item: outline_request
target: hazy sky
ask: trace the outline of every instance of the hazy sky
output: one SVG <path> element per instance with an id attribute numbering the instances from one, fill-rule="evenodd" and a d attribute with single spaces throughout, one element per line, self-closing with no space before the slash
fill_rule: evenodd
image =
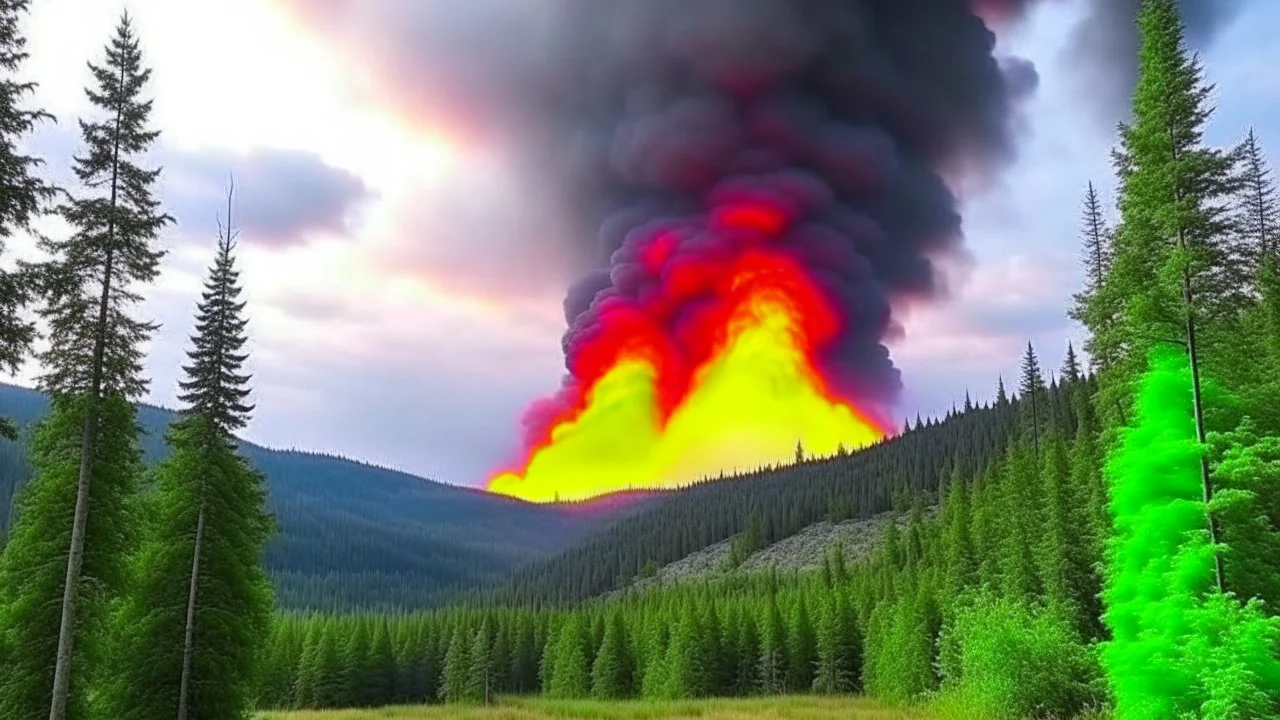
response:
<path id="1" fill-rule="evenodd" d="M 553 255 L 556 221 L 513 174 L 503 155 L 458 120 L 423 123 L 431 107 L 407 107 L 388 94 L 389 74 L 416 72 L 350 49 L 319 9 L 343 4 L 322 0 L 135 0 L 129 3 L 153 77 L 154 123 L 163 133 L 157 152 L 164 201 L 178 222 L 164 238 L 171 253 L 143 311 L 165 325 L 150 350 L 151 402 L 174 407 L 176 381 L 202 276 L 211 257 L 228 174 L 234 173 L 258 410 L 246 436 L 257 443 L 347 455 L 454 483 L 476 484 L 517 445 L 519 415 L 530 400 L 555 388 L 561 373 L 562 292 L 569 275 Z M 1045 3 L 1025 24 L 1002 37 L 999 51 L 1029 58 L 1039 68 L 1040 87 L 1025 111 L 1019 159 L 997 185 L 965 198 L 965 227 L 973 267 L 955 279 L 952 300 L 904 319 L 908 336 L 892 349 L 907 386 L 903 415 L 942 413 L 970 389 L 977 400 L 992 396 L 998 372 L 1010 376 L 1028 339 L 1034 342 L 1049 368 L 1058 366 L 1068 338 L 1080 335 L 1063 313 L 1079 281 L 1077 224 L 1082 189 L 1092 178 L 1111 205 L 1109 121 L 1090 104 L 1065 45 L 1082 9 L 1076 0 Z M 34 4 L 27 32 L 32 57 L 25 71 L 40 84 L 36 102 L 60 120 L 34 137 L 30 146 L 48 159 L 50 174 L 65 180 L 70 156 L 80 145 L 75 120 L 85 109 L 86 60 L 98 61 L 124 5 L 113 0 L 43 0 Z M 1204 57 L 1220 103 L 1209 140 L 1233 143 L 1253 123 L 1273 159 L 1280 144 L 1280 76 L 1270 28 L 1280 27 L 1280 3 L 1252 2 L 1223 29 Z M 468 7 L 528 8 L 517 0 L 464 0 Z M 19 237 L 9 244 L 15 255 L 31 256 L 32 243 Z M 490 21 L 483 12 L 466 12 L 462 29 Z M 465 3 L 429 3 L 445 16 Z M 365 0 L 360 7 L 399 6 L 392 0 Z M 351 30 L 362 18 L 349 15 L 336 24 Z M 38 369 L 30 365 L 16 380 L 27 384 Z M 53 220 L 43 230 L 64 232 Z"/>

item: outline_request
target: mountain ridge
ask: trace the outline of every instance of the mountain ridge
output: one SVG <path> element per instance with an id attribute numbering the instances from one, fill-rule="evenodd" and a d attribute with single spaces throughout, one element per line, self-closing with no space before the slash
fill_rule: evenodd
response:
<path id="1" fill-rule="evenodd" d="M 297 449 L 281 450 L 238 439 L 242 453 L 266 475 L 272 512 L 277 516 L 281 531 L 268 547 L 264 561 L 276 582 L 282 606 L 297 609 L 331 609 L 380 606 L 421 607 L 436 605 L 463 590 L 486 586 L 533 559 L 561 550 L 591 531 L 635 511 L 650 500 L 646 494 L 585 504 L 540 505 L 474 488 L 456 486 L 363 461 Z M 0 440 L 0 512 L 0 538 L 8 532 L 14 497 L 32 473 L 22 444 Z M 48 411 L 49 399 L 36 390 L 0 382 L 0 414 L 13 418 L 26 433 Z M 149 465 L 165 457 L 164 430 L 177 414 L 165 408 L 139 402 L 140 446 Z"/>

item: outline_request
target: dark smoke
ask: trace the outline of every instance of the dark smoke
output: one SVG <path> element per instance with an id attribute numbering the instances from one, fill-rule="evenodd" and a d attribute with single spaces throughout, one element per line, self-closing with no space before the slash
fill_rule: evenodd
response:
<path id="1" fill-rule="evenodd" d="M 1013 157 L 1012 119 L 1016 102 L 1034 91 L 1038 78 L 1029 61 L 994 57 L 995 37 L 978 12 L 995 22 L 1016 19 L 1023 3 L 984 3 L 975 8 L 966 0 L 641 0 L 624 2 L 562 0 L 558 8 L 549 83 L 541 83 L 542 167 L 557 170 L 599 266 L 571 287 L 565 302 L 567 364 L 599 329 L 600 314 L 619 298 L 636 298 L 646 291 L 635 250 L 661 226 L 680 230 L 682 253 L 717 252 L 718 241 L 706 228 L 705 212 L 711 195 L 741 192 L 794 210 L 798 223 L 783 243 L 839 306 L 844 333 L 821 357 L 824 373 L 843 392 L 886 419 L 902 385 L 883 342 L 892 330 L 891 307 L 904 300 L 935 298 L 941 290 L 935 260 L 960 250 L 961 220 L 945 177 L 985 176 Z M 541 405 L 529 418 L 535 434 L 556 407 Z M 562 402 L 582 389 L 569 377 Z"/>
<path id="2" fill-rule="evenodd" d="M 1079 68 L 1074 76 L 1081 93 L 1091 101 L 1105 130 L 1110 131 L 1118 121 L 1127 119 L 1138 68 L 1136 19 L 1142 0 L 1087 0 L 1089 8 L 1085 17 L 1073 30 L 1067 49 L 1069 61 Z M 1250 0 L 1179 0 L 1189 45 L 1195 50 L 1206 51 L 1219 32 Z"/>
<path id="3" fill-rule="evenodd" d="M 663 224 L 680 227 L 690 253 L 711 243 L 699 222 L 709 193 L 729 185 L 777 200 L 797 183 L 816 189 L 788 242 L 842 306 L 847 330 L 823 362 L 848 392 L 881 406 L 891 404 L 901 384 L 882 342 L 895 328 L 889 310 L 900 300 L 935 298 L 940 292 L 935 259 L 960 251 L 961 229 L 953 181 L 987 178 L 1012 157 L 1015 109 L 1038 85 L 1036 70 L 1028 61 L 995 55 L 995 30 L 1018 23 L 1035 0 L 376 0 L 281 0 L 347 43 L 379 70 L 389 99 L 428 121 L 442 117 L 489 143 L 507 144 L 525 163 L 533 191 L 564 205 L 578 230 L 569 237 L 585 275 L 566 296 L 566 355 L 570 361 L 609 298 L 641 294 L 624 242 Z M 1120 113 L 1134 82 L 1136 0 L 1084 0 L 1091 8 L 1071 42 L 1074 64 L 1109 112 Z M 1182 0 L 1192 41 L 1202 46 L 1244 0 Z"/>

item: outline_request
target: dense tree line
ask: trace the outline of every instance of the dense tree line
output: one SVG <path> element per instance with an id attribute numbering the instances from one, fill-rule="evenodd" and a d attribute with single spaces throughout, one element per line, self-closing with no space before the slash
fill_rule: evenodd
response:
<path id="1" fill-rule="evenodd" d="M 1102 701 L 1096 661 L 1092 661 L 1085 642 L 1100 635 L 1097 569 L 1106 528 L 1105 499 L 1091 398 L 1094 385 L 1069 362 L 1062 382 L 1046 386 L 1028 352 L 1022 402 L 1004 399 L 998 407 L 1016 418 L 1006 449 L 979 471 L 954 462 L 938 486 L 942 499 L 938 518 L 926 521 L 921 492 L 902 531 L 892 522 L 871 558 L 849 564 L 839 546 L 830 549 L 820 572 L 744 573 L 619 593 L 609 598 L 563 607 L 475 606 L 408 616 L 282 616 L 276 625 L 259 701 L 269 707 L 331 707 L 399 702 L 480 701 L 495 695 L 539 691 L 555 697 L 668 698 L 803 692 L 846 693 L 861 689 L 895 699 L 907 699 L 948 684 L 962 689 L 966 664 L 996 661 L 983 655 L 1012 631 L 1031 646 L 1041 634 L 1061 667 L 1058 711 Z M 944 429 L 991 411 L 975 408 L 932 426 Z M 999 647 L 1025 661 L 1041 648 Z M 384 632 L 391 653 L 373 649 Z M 1018 702 L 1037 702 L 1036 687 Z M 903 437 L 928 433 L 928 425 Z M 1000 622 L 987 628 L 993 612 Z"/>

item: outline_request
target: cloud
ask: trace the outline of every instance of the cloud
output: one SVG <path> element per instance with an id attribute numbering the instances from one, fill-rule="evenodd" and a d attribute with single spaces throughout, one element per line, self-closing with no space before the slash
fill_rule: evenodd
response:
<path id="1" fill-rule="evenodd" d="M 418 277 L 440 289 L 512 303 L 551 298 L 557 303 L 574 272 L 575 263 L 567 250 L 568 234 L 550 207 L 528 194 L 517 180 L 500 172 L 468 171 L 463 167 L 450 174 L 446 183 L 411 189 L 403 199 L 386 208 L 394 223 L 378 240 L 375 261 L 385 273 Z"/>
<path id="2" fill-rule="evenodd" d="M 235 190 L 233 221 L 245 242 L 263 246 L 282 247 L 304 244 L 316 236 L 344 236 L 354 230 L 357 211 L 373 194 L 362 179 L 346 170 L 329 165 L 318 155 L 302 151 L 262 148 L 241 155 L 217 151 L 196 151 L 162 148 L 156 155 L 164 170 L 162 177 L 166 206 L 182 225 L 209 226 L 224 210 L 229 180 L 234 176 Z"/>
<path id="3" fill-rule="evenodd" d="M 216 150 L 190 150 L 166 145 L 162 136 L 143 161 L 144 166 L 160 167 L 159 192 L 164 210 L 175 217 L 178 233 L 186 237 L 212 237 L 216 227 L 216 218 L 225 217 L 228 182 L 234 176 L 236 190 L 232 218 L 245 243 L 278 248 L 305 244 L 316 237 L 348 235 L 357 227 L 358 213 L 375 195 L 360 176 L 329 164 L 316 153 L 286 149 L 257 148 L 242 154 Z M 25 151 L 46 160 L 41 174 L 75 194 L 81 185 L 72 172 L 74 156 L 82 151 L 83 143 L 74 122 L 64 121 L 42 125 L 24 143 Z"/>

